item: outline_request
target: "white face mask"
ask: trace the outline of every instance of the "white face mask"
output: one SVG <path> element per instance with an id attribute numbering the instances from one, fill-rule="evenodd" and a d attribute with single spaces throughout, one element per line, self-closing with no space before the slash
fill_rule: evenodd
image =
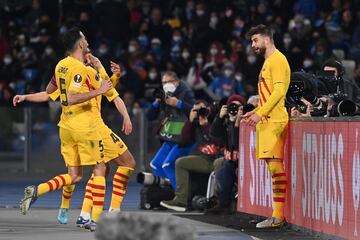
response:
<path id="1" fill-rule="evenodd" d="M 178 35 L 174 36 L 173 35 L 173 39 L 176 43 L 177 42 L 181 40 L 181 36 L 176 36 Z"/>
<path id="2" fill-rule="evenodd" d="M 303 67 L 306 68 L 313 66 L 312 65 L 312 61 L 308 59 L 307 59 L 303 61 Z"/>
<path id="3" fill-rule="evenodd" d="M 211 48 L 210 51 L 211 56 L 212 55 L 216 55 L 218 52 L 219 51 L 215 48 Z"/>
<path id="4" fill-rule="evenodd" d="M 198 10 L 196 10 L 197 17 L 198 16 L 203 16 L 205 12 L 203 11 L 205 10 L 200 9 Z"/>
<path id="5" fill-rule="evenodd" d="M 224 71 L 224 75 L 227 77 L 230 77 L 231 76 L 233 72 L 232 71 L 227 69 L 227 70 Z"/>
<path id="6" fill-rule="evenodd" d="M 284 37 L 283 40 L 283 41 L 285 45 L 289 45 L 292 41 L 292 39 L 288 37 Z"/>
<path id="7" fill-rule="evenodd" d="M 163 89 L 165 93 L 166 94 L 170 93 L 174 93 L 176 89 L 176 86 L 172 83 L 167 83 L 163 85 Z"/>
<path id="8" fill-rule="evenodd" d="M 5 57 L 3 60 L 5 65 L 9 65 L 8 64 L 12 63 L 12 58 L 10 57 Z"/>
<path id="9" fill-rule="evenodd" d="M 218 17 L 214 16 L 210 18 L 210 24 L 213 24 L 214 25 L 218 23 Z"/>
<path id="10" fill-rule="evenodd" d="M 46 47 L 45 52 L 47 55 L 51 55 L 53 53 L 53 49 L 51 48 L 47 48 Z"/>
<path id="11" fill-rule="evenodd" d="M 135 47 L 132 45 L 130 45 L 128 49 L 128 50 L 130 53 L 134 53 L 136 51 L 136 47 Z"/>
<path id="12" fill-rule="evenodd" d="M 242 76 L 240 75 L 235 75 L 235 79 L 240 82 L 242 81 Z"/>
<path id="13" fill-rule="evenodd" d="M 149 77 L 152 81 L 153 80 L 157 77 L 157 73 L 155 72 L 151 72 L 149 73 Z"/>
<path id="14" fill-rule="evenodd" d="M 251 55 L 247 57 L 248 62 L 251 64 L 255 63 L 256 61 L 256 57 L 252 55 Z"/>
<path id="15" fill-rule="evenodd" d="M 200 65 L 201 64 L 203 63 L 203 58 L 199 57 L 196 58 L 196 63 Z"/>
<path id="16" fill-rule="evenodd" d="M 190 56 L 189 52 L 183 52 L 182 55 L 183 58 L 186 59 Z"/>

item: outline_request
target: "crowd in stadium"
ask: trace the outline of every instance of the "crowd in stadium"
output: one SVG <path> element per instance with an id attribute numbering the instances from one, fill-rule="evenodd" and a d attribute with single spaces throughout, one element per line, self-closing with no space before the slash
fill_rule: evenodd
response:
<path id="1" fill-rule="evenodd" d="M 293 70 L 317 71 L 328 57 L 335 57 L 341 60 L 346 59 L 346 74 L 360 86 L 360 42 L 359 1 L 333 0 L 309 0 L 287 1 L 282 0 L 262 1 L 234 1 L 212 0 L 208 1 L 122 0 L 76 0 L 52 1 L 39 0 L 13 1 L 1 0 L 0 8 L 0 105 L 10 106 L 13 95 L 34 92 L 44 90 L 53 73 L 56 62 L 65 55 L 58 38 L 65 30 L 74 25 L 78 25 L 87 37 L 93 54 L 99 57 L 107 69 L 111 60 L 121 63 L 123 71 L 119 86 L 121 94 L 143 106 L 148 102 L 153 100 L 153 89 L 161 87 L 160 74 L 166 70 L 172 70 L 194 90 L 196 98 L 210 99 L 220 99 L 236 93 L 246 97 L 257 93 L 258 72 L 264 60 L 254 54 L 245 35 L 250 26 L 262 23 L 269 25 L 275 30 L 275 44 L 286 56 Z"/>

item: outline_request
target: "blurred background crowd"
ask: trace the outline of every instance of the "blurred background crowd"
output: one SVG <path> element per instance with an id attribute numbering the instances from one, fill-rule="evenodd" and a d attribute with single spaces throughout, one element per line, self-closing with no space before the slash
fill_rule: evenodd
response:
<path id="1" fill-rule="evenodd" d="M 267 24 L 275 30 L 275 44 L 288 58 L 292 71 L 318 71 L 325 60 L 333 56 L 342 61 L 348 78 L 360 85 L 360 0 L 299 0 L 295 1 L 279 0 L 264 1 L 260 0 L 247 1 L 243 0 L 209 0 L 205 1 L 185 0 L 39 0 L 0 0 L 0 105 L 10 106 L 13 95 L 35 92 L 44 90 L 53 73 L 57 61 L 65 56 L 58 37 L 67 29 L 75 25 L 79 26 L 87 38 L 92 51 L 109 70 L 109 60 L 120 63 L 122 67 L 122 77 L 118 88 L 128 106 L 146 107 L 153 99 L 153 90 L 161 86 L 161 72 L 168 70 L 174 71 L 195 93 L 195 97 L 207 100 L 217 100 L 235 94 L 250 96 L 257 93 L 258 73 L 264 59 L 255 55 L 245 35 L 250 27 L 257 24 Z"/>

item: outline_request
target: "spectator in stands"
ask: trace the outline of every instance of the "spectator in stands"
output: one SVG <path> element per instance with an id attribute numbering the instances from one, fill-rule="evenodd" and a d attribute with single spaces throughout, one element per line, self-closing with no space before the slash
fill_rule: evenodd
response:
<path id="1" fill-rule="evenodd" d="M 160 205 L 166 208 L 184 212 L 186 209 L 188 200 L 189 172 L 210 173 L 213 171 L 213 163 L 218 154 L 218 150 L 216 142 L 210 135 L 211 120 L 209 120 L 210 110 L 209 104 L 203 100 L 198 100 L 193 106 L 190 113 L 189 118 L 185 123 L 181 133 L 182 144 L 197 144 L 197 147 L 187 156 L 181 157 L 177 159 L 175 168 L 176 174 L 176 190 L 174 199 L 167 201 L 161 201 Z"/>
<path id="2" fill-rule="evenodd" d="M 209 87 L 210 91 L 214 93 L 218 98 L 218 99 L 228 97 L 233 94 L 244 94 L 244 88 L 241 82 L 236 80 L 234 77 L 234 66 L 231 62 L 227 62 L 226 64 L 225 62 L 223 69 L 222 74 L 214 79 L 211 83 Z"/>
<path id="3" fill-rule="evenodd" d="M 161 87 L 161 83 L 160 74 L 157 69 L 156 67 L 151 67 L 148 72 L 148 75 L 146 80 L 145 78 L 144 87 L 144 95 L 146 100 L 150 102 L 154 101 L 154 97 L 153 94 L 155 90 L 156 89 L 160 89 Z"/>
<path id="4" fill-rule="evenodd" d="M 228 98 L 226 105 L 223 105 L 219 113 L 215 118 L 212 124 L 210 131 L 211 136 L 218 139 L 223 148 L 224 158 L 224 162 L 220 168 L 216 172 L 216 182 L 217 182 L 215 195 L 216 195 L 219 203 L 213 209 L 206 211 L 209 213 L 224 213 L 231 211 L 231 206 L 234 186 L 237 181 L 236 173 L 238 165 L 239 153 L 239 126 L 243 113 L 243 107 L 246 103 L 245 98 L 239 95 L 233 95 Z"/>
<path id="5" fill-rule="evenodd" d="M 158 118 L 160 112 L 164 112 L 164 117 L 161 121 L 161 125 L 159 131 L 159 135 L 162 145 L 150 163 L 150 164 L 156 176 L 169 178 L 175 190 L 176 185 L 175 180 L 175 161 L 177 158 L 188 154 L 192 147 L 192 145 L 180 148 L 178 145 L 181 139 L 181 130 L 189 116 L 192 106 L 195 101 L 192 91 L 188 89 L 184 83 L 183 84 L 174 72 L 168 71 L 163 74 L 162 81 L 163 93 L 158 94 L 155 96 L 155 100 L 151 105 L 147 112 L 147 118 L 150 120 L 154 120 Z"/>

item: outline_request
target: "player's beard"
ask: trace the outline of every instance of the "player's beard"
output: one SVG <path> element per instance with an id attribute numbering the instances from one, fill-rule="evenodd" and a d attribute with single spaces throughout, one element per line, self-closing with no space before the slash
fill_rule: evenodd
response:
<path id="1" fill-rule="evenodd" d="M 259 47 L 257 52 L 256 50 L 255 52 L 256 54 L 264 57 L 265 56 L 266 48 L 264 45 L 263 47 Z"/>

